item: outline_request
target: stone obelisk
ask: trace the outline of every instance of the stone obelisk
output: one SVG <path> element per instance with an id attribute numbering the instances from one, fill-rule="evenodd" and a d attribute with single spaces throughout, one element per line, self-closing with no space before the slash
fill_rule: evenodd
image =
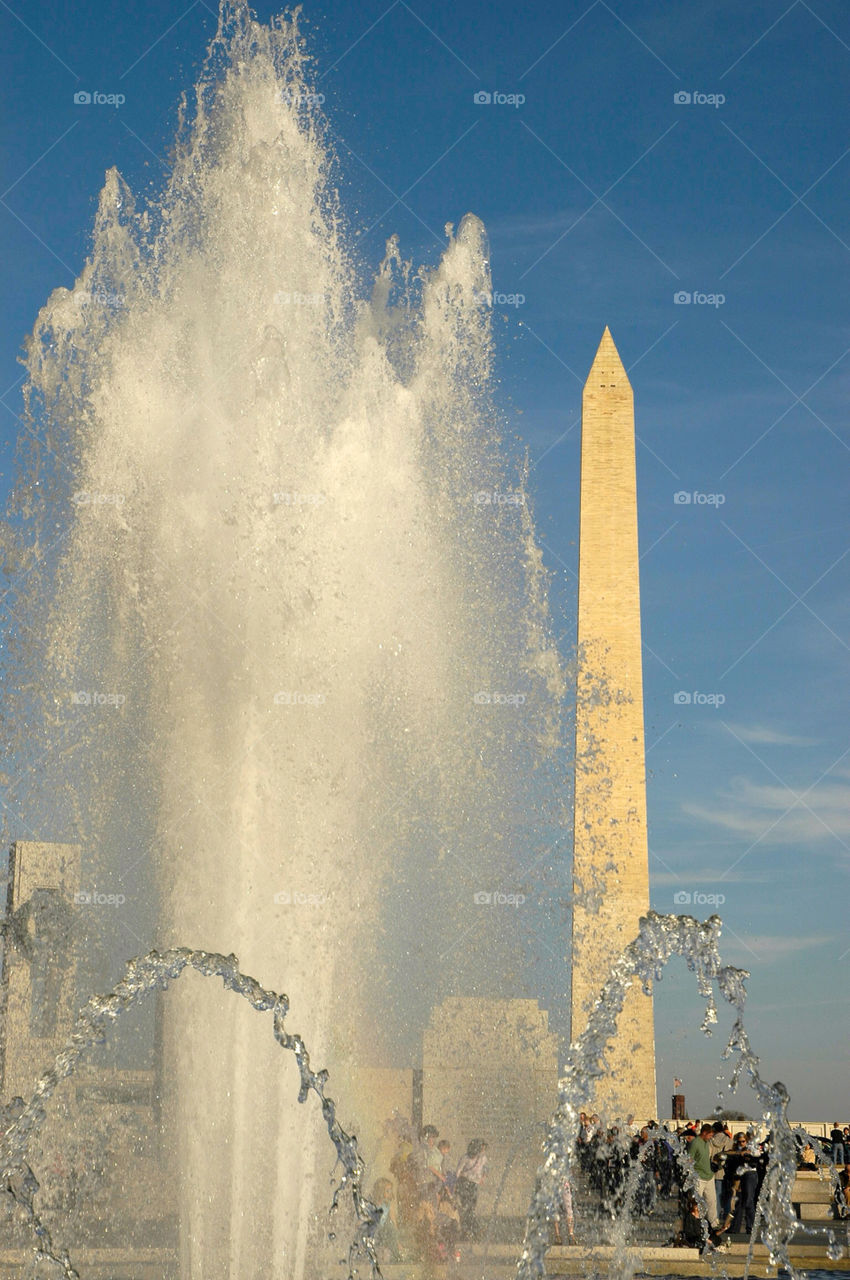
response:
<path id="1" fill-rule="evenodd" d="M 589 1013 L 616 957 L 638 932 L 638 922 L 649 906 L 634 416 L 632 387 L 607 326 L 583 390 L 581 460 L 574 847 L 572 960 L 571 1037 L 575 1042 L 587 1025 Z M 630 988 L 615 1042 L 608 1049 L 609 1074 L 597 1083 L 595 1095 L 586 1102 L 610 1121 L 631 1116 L 642 1123 L 656 1115 L 655 1049 L 652 1000 L 638 986 Z"/>

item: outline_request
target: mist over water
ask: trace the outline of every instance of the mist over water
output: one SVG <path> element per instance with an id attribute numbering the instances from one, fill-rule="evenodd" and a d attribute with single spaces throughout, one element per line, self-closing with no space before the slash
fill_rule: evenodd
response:
<path id="1" fill-rule="evenodd" d="M 289 18 L 259 26 L 242 3 L 223 3 L 218 32 L 179 134 L 172 173 L 160 196 L 141 200 L 110 170 L 100 197 L 90 256 L 73 290 L 56 289 L 40 313 L 28 345 L 23 466 L 6 531 L 7 571 L 18 576 L 6 658 L 7 738 L 19 758 L 40 766 L 20 809 L 39 837 L 79 841 L 92 882 L 127 893 L 159 944 L 237 953 L 242 969 L 291 997 L 290 1027 L 308 1040 L 314 1066 L 329 1066 L 334 1096 L 357 1112 L 356 1066 L 410 1061 L 429 1006 L 447 994 L 523 994 L 523 940 L 501 912 L 472 914 L 477 891 L 512 890 L 561 817 L 556 775 L 564 678 L 549 629 L 545 579 L 521 472 L 507 460 L 491 399 L 490 276 L 485 228 L 466 215 L 434 268 L 413 269 L 393 239 L 373 280 L 356 259 L 335 191 L 332 148 L 314 105 L 303 42 Z M 185 1277 L 299 1276 L 308 1268 L 314 1237 L 325 1232 L 331 1158 L 314 1109 L 296 1106 L 297 1078 L 251 1013 L 190 977 L 166 1004 L 165 1077 L 179 1179 L 182 1259 Z"/>

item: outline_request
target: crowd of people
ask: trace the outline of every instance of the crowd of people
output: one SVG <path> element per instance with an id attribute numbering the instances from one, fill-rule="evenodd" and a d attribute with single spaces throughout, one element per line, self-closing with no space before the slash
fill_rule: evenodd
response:
<path id="1" fill-rule="evenodd" d="M 767 1165 L 770 1141 L 758 1143 L 752 1133 L 740 1132 L 734 1136 L 723 1121 L 687 1124 L 676 1129 L 662 1128 L 653 1120 L 634 1134 L 621 1135 L 617 1127 L 604 1130 L 597 1115 L 581 1115 L 576 1156 L 589 1184 L 600 1194 L 602 1208 L 615 1217 L 626 1208 L 633 1218 L 652 1214 L 660 1198 L 667 1199 L 678 1193 L 681 1227 L 669 1243 L 711 1249 L 726 1247 L 729 1234 L 752 1233 L 758 1196 Z"/>
<path id="2" fill-rule="evenodd" d="M 433 1124 L 424 1125 L 416 1133 L 408 1122 L 396 1117 L 392 1124 L 396 1139 L 396 1150 L 389 1165 L 392 1178 L 379 1178 L 373 1188 L 372 1199 L 380 1211 L 380 1222 L 374 1238 L 379 1259 L 386 1262 L 398 1261 L 403 1253 L 399 1237 L 409 1240 L 416 1255 L 429 1261 L 441 1262 L 460 1259 L 460 1242 L 475 1239 L 478 1234 L 477 1206 L 479 1190 L 488 1173 L 487 1143 L 481 1137 L 470 1140 L 464 1153 L 455 1165 L 451 1143 Z"/>
<path id="3" fill-rule="evenodd" d="M 659 1199 L 679 1195 L 680 1229 L 669 1243 L 697 1247 L 704 1251 L 727 1247 L 730 1235 L 751 1234 L 755 1224 L 757 1202 L 769 1160 L 770 1137 L 759 1143 L 752 1131 L 739 1131 L 733 1135 L 727 1122 L 690 1122 L 678 1128 L 662 1128 L 653 1120 L 634 1134 L 622 1135 L 616 1126 L 604 1130 L 598 1115 L 581 1114 L 576 1149 L 577 1162 L 590 1186 L 599 1194 L 601 1209 L 617 1217 L 626 1206 L 633 1217 L 652 1214 Z M 800 1138 L 798 1168 L 816 1168 L 818 1164 L 834 1165 L 836 1172 L 836 1216 L 850 1215 L 850 1162 L 850 1128 L 834 1124 L 829 1140 L 822 1140 L 820 1158 L 809 1141 Z"/>
<path id="4" fill-rule="evenodd" d="M 758 1199 L 769 1161 L 771 1136 L 760 1142 L 750 1129 L 733 1133 L 726 1121 L 689 1122 L 673 1129 L 651 1121 L 637 1131 L 603 1126 L 598 1115 L 581 1113 L 572 1168 L 598 1198 L 597 1211 L 615 1218 L 626 1212 L 634 1219 L 651 1215 L 660 1201 L 678 1197 L 679 1228 L 667 1244 L 697 1248 L 703 1253 L 727 1247 L 730 1235 L 753 1233 Z M 378 1178 L 371 1193 L 381 1218 L 374 1238 L 380 1261 L 398 1261 L 402 1254 L 400 1232 L 417 1256 L 433 1261 L 459 1260 L 461 1242 L 478 1238 L 477 1202 L 479 1190 L 487 1175 L 487 1143 L 481 1138 L 472 1139 L 456 1165 L 450 1142 L 430 1123 L 415 1132 L 409 1122 L 396 1118 L 391 1123 L 397 1146 L 389 1167 L 393 1178 Z M 835 1125 L 829 1140 L 820 1140 L 818 1152 L 806 1136 L 800 1136 L 798 1166 L 804 1170 L 825 1163 L 837 1169 L 836 1216 L 850 1216 L 850 1128 Z M 553 1243 L 576 1243 L 574 1200 L 570 1175 L 562 1179 L 560 1208 L 553 1226 Z"/>
<path id="5" fill-rule="evenodd" d="M 834 1165 L 838 1175 L 835 1191 L 835 1210 L 837 1218 L 850 1218 L 850 1126 L 842 1126 L 835 1120 L 828 1138 L 813 1138 L 807 1134 L 799 1134 L 798 1139 L 798 1168 L 807 1171 L 823 1170 L 825 1165 L 830 1166 Z"/>

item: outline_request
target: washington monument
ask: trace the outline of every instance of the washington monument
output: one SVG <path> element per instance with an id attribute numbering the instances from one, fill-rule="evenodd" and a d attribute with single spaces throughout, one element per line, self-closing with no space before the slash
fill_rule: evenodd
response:
<path id="1" fill-rule="evenodd" d="M 637 935 L 639 918 L 648 911 L 649 901 L 634 424 L 633 390 L 607 326 L 583 390 L 581 460 L 574 847 L 573 888 L 571 1038 L 574 1042 L 586 1027 L 590 1010 L 617 955 Z M 611 1121 L 633 1115 L 640 1123 L 656 1116 L 656 1097 L 653 1004 L 639 986 L 630 988 L 614 1044 L 607 1050 L 611 1072 L 597 1083 L 595 1097 L 586 1101 Z"/>

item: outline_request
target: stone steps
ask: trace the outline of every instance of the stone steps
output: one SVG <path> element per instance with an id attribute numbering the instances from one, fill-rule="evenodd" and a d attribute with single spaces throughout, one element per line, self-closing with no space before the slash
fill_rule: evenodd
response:
<path id="1" fill-rule="evenodd" d="M 796 1176 L 791 1196 L 792 1204 L 800 1220 L 824 1223 L 834 1219 L 834 1186 L 831 1179 L 815 1171 L 799 1170 Z"/>
<path id="2" fill-rule="evenodd" d="M 179 1280 L 176 1254 L 172 1250 L 120 1248 L 75 1248 L 70 1250 L 72 1262 L 86 1280 Z M 24 1280 L 32 1274 L 33 1249 L 0 1249 L 0 1274 L 4 1280 Z"/>
<path id="3" fill-rule="evenodd" d="M 766 1280 L 777 1276 L 777 1268 L 770 1263 L 766 1248 L 755 1246 L 751 1263 L 747 1244 L 739 1244 L 704 1258 L 694 1249 L 641 1247 L 618 1251 L 610 1246 L 589 1247 L 577 1246 L 553 1247 L 546 1255 L 546 1275 L 616 1275 L 639 1272 L 648 1275 L 688 1276 L 750 1276 Z M 428 1269 L 419 1264 L 384 1265 L 381 1270 L 386 1280 L 514 1280 L 519 1251 L 514 1246 L 472 1246 L 462 1249 L 460 1262 Z M 824 1247 L 802 1246 L 791 1251 L 792 1264 L 801 1270 L 823 1270 L 850 1273 L 850 1259 L 847 1255 L 836 1261 L 828 1259 Z"/>

